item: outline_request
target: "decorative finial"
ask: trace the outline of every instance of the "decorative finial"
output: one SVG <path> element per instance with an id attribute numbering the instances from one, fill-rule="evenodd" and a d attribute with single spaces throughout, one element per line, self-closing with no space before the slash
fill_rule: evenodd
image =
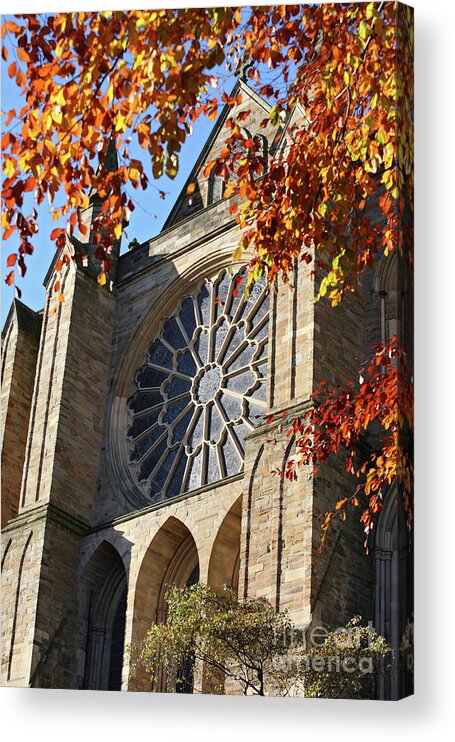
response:
<path id="1" fill-rule="evenodd" d="M 239 62 L 234 72 L 234 75 L 240 78 L 242 81 L 247 82 L 247 72 L 254 64 L 254 60 L 245 56 L 243 56 Z"/>

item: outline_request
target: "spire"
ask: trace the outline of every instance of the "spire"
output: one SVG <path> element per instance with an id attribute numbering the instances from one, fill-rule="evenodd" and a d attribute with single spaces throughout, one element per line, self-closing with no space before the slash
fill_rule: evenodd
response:
<path id="1" fill-rule="evenodd" d="M 118 157 L 115 138 L 113 134 L 111 134 L 106 147 L 104 161 L 105 170 L 108 172 L 116 172 L 118 169 Z"/>
<path id="2" fill-rule="evenodd" d="M 71 241 L 77 252 L 83 256 L 83 264 L 87 272 L 97 276 L 100 270 L 99 257 L 97 257 L 97 248 L 93 238 L 94 233 L 100 231 L 100 227 L 96 220 L 100 216 L 103 202 L 107 197 L 99 194 L 96 189 L 92 189 L 89 195 L 90 202 L 88 207 L 81 211 L 82 221 L 86 228 L 85 234 L 80 233 L 77 239 L 73 237 Z M 105 140 L 99 152 L 99 163 L 97 171 L 97 175 L 101 174 L 106 175 L 117 172 L 118 168 L 118 157 L 115 136 L 111 133 Z M 116 239 L 112 246 L 112 250 L 108 256 L 112 267 L 107 271 L 110 278 L 115 279 L 121 239 Z"/>

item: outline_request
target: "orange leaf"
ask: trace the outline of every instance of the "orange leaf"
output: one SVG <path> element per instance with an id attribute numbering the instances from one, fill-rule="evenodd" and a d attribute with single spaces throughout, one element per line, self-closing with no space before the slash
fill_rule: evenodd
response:
<path id="1" fill-rule="evenodd" d="M 17 85 L 21 87 L 24 87 L 27 81 L 27 79 L 25 75 L 22 70 L 19 70 L 17 74 L 16 81 Z"/>
<path id="2" fill-rule="evenodd" d="M 17 254 L 13 254 L 15 253 L 11 254 L 10 254 L 7 259 L 7 267 L 12 267 L 15 265 L 17 258 Z"/>
<path id="3" fill-rule="evenodd" d="M 10 286 L 14 284 L 14 271 L 10 271 L 6 277 L 5 279 L 5 283 Z"/>
<path id="4" fill-rule="evenodd" d="M 205 177 L 208 177 L 215 166 L 216 165 L 216 161 L 214 160 L 209 162 L 208 162 L 205 167 L 203 173 Z"/>
<path id="5" fill-rule="evenodd" d="M 30 177 L 26 182 L 24 187 L 24 191 L 27 192 L 33 191 L 36 185 L 36 178 L 32 177 Z"/>
<path id="6" fill-rule="evenodd" d="M 7 127 L 10 123 L 13 118 L 16 114 L 16 113 L 15 109 L 11 109 L 8 113 L 4 126 Z"/>
<path id="7" fill-rule="evenodd" d="M 348 498 L 343 498 L 336 503 L 335 510 L 339 510 L 347 501 Z"/>
<path id="8" fill-rule="evenodd" d="M 17 51 L 17 55 L 20 60 L 24 62 L 29 62 L 30 58 L 28 54 L 25 50 L 18 46 Z"/>
<path id="9" fill-rule="evenodd" d="M 8 76 L 11 78 L 15 77 L 17 70 L 17 66 L 15 62 L 14 62 L 8 66 Z"/>

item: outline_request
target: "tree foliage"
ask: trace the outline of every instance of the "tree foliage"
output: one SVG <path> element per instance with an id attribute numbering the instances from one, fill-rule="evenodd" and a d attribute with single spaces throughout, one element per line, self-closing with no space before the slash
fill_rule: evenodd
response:
<path id="1" fill-rule="evenodd" d="M 138 654 L 138 659 L 145 667 L 153 683 L 159 679 L 164 670 L 171 680 L 167 690 L 177 690 L 179 682 L 185 683 L 186 678 L 176 672 L 176 668 L 187 666 L 188 656 L 201 666 L 212 692 L 225 692 L 225 681 L 231 681 L 233 689 L 248 695 L 292 695 L 303 690 L 306 697 L 363 697 L 372 693 L 375 678 L 381 670 L 381 662 L 389 653 L 389 646 L 357 617 L 337 631 L 325 632 L 324 644 L 307 647 L 304 634 L 296 629 L 286 612 L 276 612 L 267 600 L 260 598 L 248 598 L 240 603 L 233 592 L 226 589 L 220 596 L 204 585 L 198 584 L 189 587 L 180 588 L 172 586 L 167 590 L 168 611 L 166 623 L 153 625 L 148 631 Z"/>
<path id="2" fill-rule="evenodd" d="M 105 285 L 111 266 L 112 249 L 136 203 L 127 190 L 154 188 L 161 198 L 160 176 L 176 177 L 181 149 L 200 115 L 215 119 L 222 103 L 235 107 L 239 97 L 215 93 L 222 74 L 233 73 L 244 58 L 254 63 L 246 73 L 250 84 L 273 104 L 265 124 L 287 128 L 286 144 L 265 167 L 256 142 L 243 136 L 246 114 L 227 120 L 227 142 L 217 161 L 208 163 L 205 174 L 213 170 L 227 183 L 225 194 L 240 229 L 239 250 L 250 250 L 249 284 L 266 271 L 271 284 L 279 275 L 287 281 L 297 259 L 314 264 L 314 273 L 319 273 L 318 296 L 336 306 L 348 290 L 354 290 L 364 269 L 397 251 L 411 263 L 413 171 L 412 10 L 393 2 L 231 8 L 199 8 L 171 10 L 61 13 L 10 17 L 2 23 L 3 54 L 9 77 L 20 90 L 24 105 L 6 113 L 2 143 L 4 181 L 2 223 L 4 240 L 18 236 L 18 250 L 8 255 L 6 284 L 14 285 L 16 272 L 24 276 L 27 258 L 34 250 L 38 228 L 36 205 L 48 198 L 54 221 L 66 216 L 69 236 L 87 233 L 80 214 L 95 190 L 103 200 L 92 237 L 99 266 L 99 283 Z M 393 347 L 375 351 L 369 376 L 358 388 L 333 389 L 306 419 L 295 422 L 297 467 L 290 467 L 285 476 L 293 476 L 300 465 L 322 461 L 342 447 L 348 451 L 348 469 L 360 479 L 351 501 L 367 498 L 362 517 L 368 534 L 372 515 L 381 508 L 382 487 L 400 476 L 409 500 L 412 471 L 402 445 L 402 422 L 410 423 L 412 391 L 408 374 L 389 362 Z M 361 432 L 375 422 L 382 424 L 386 437 L 369 464 L 354 465 L 353 449 Z M 132 142 L 137 142 L 151 162 L 152 179 L 147 174 L 142 161 L 131 155 Z M 104 156 L 113 137 L 119 156 L 118 168 L 108 168 Z M 50 236 L 59 249 L 67 243 L 66 231 L 59 225 Z"/>
<path id="3" fill-rule="evenodd" d="M 133 136 L 150 156 L 154 178 L 178 173 L 178 155 L 195 119 L 204 114 L 215 119 L 220 101 L 208 93 L 218 84 L 212 68 L 225 63 L 232 71 L 244 54 L 257 65 L 248 72 L 259 93 L 277 101 L 269 116 L 275 125 L 287 121 L 295 106 L 301 107 L 305 121 L 290 131 L 289 144 L 261 180 L 256 178 L 247 156 L 255 143 L 244 141 L 239 125 L 231 123 L 231 144 L 238 139 L 242 150 L 228 146 L 215 165 L 228 184 L 233 171 L 237 177 L 227 191 L 245 199 L 236 215 L 243 232 L 242 245 L 256 249 L 254 261 L 272 275 L 292 271 L 293 258 L 309 258 L 312 245 L 336 261 L 324 284 L 332 287 L 331 298 L 335 303 L 354 275 L 363 269 L 379 251 L 409 248 L 409 234 L 397 229 L 397 202 L 403 210 L 412 192 L 412 106 L 402 106 L 396 60 L 400 28 L 405 38 L 399 51 L 407 51 L 410 14 L 392 2 L 361 4 L 288 5 L 250 8 L 248 12 L 227 8 L 30 15 L 3 22 L 3 55 L 8 63 L 8 74 L 20 89 L 25 105 L 7 114 L 2 142 L 5 204 L 4 239 L 19 230 L 22 239 L 21 258 L 28 252 L 37 221 L 23 212 L 24 195 L 32 191 L 38 204 L 47 196 L 51 204 L 63 188 L 66 202 L 53 210 L 56 218 L 68 213 L 70 234 L 77 228 L 77 208 L 85 205 L 91 188 L 109 197 L 104 208 L 105 253 L 114 237 L 119 238 L 125 209 L 133 207 L 120 187 L 147 188 L 148 181 L 141 161 L 128 158 L 128 143 Z M 116 173 L 97 168 L 96 153 L 113 133 L 123 160 Z M 260 85 L 260 65 L 267 65 L 285 85 L 285 97 L 279 84 Z M 404 86 L 411 80 L 412 57 L 406 52 L 400 61 Z M 371 202 L 380 207 L 382 222 L 366 208 Z M 222 102 L 236 103 L 224 94 Z M 52 237 L 61 245 L 61 234 Z"/>

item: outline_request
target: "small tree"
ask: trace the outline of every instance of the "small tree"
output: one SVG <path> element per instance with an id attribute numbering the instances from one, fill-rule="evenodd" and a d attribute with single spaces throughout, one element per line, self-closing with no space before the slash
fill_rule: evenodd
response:
<path id="1" fill-rule="evenodd" d="M 209 675 L 212 692 L 223 692 L 225 679 L 231 679 L 245 695 L 270 695 L 285 696 L 299 693 L 309 697 L 371 697 L 374 678 L 380 668 L 380 660 L 390 651 L 384 639 L 360 624 L 360 618 L 355 618 L 345 627 L 327 635 L 322 646 L 306 648 L 304 633 L 296 628 L 286 612 L 276 612 L 265 598 L 249 598 L 239 602 L 234 593 L 226 589 L 220 596 L 204 585 L 198 584 L 189 587 L 179 588 L 173 585 L 167 590 L 168 616 L 166 624 L 153 625 L 148 631 L 139 651 L 139 658 L 155 684 L 163 670 L 176 680 L 172 687 L 178 690 L 179 684 L 185 685 L 187 681 L 180 668 L 189 668 L 188 658 L 201 663 Z"/>
<path id="2" fill-rule="evenodd" d="M 378 635 L 368 626 L 362 625 L 360 616 L 356 616 L 344 626 L 328 633 L 321 646 L 312 646 L 303 657 L 302 675 L 306 697 L 319 698 L 374 698 L 375 679 L 389 668 L 387 659 L 391 650 L 384 637 Z"/>

